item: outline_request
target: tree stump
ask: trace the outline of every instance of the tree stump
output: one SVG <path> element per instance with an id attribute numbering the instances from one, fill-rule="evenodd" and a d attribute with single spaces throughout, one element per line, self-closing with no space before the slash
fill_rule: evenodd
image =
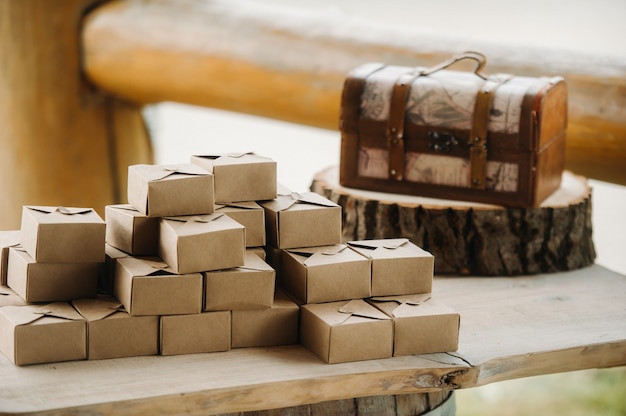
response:
<path id="1" fill-rule="evenodd" d="M 310 189 L 341 205 L 343 212 L 343 240 L 355 240 L 405 237 L 435 256 L 435 273 L 440 275 L 505 276 L 524 275 L 565 271 L 581 268 L 592 264 L 596 256 L 592 236 L 591 207 L 591 189 L 586 179 L 568 171 L 564 172 L 561 187 L 538 208 L 523 209 L 467 202 L 374 192 L 339 186 L 339 167 L 330 167 L 316 174 Z"/>

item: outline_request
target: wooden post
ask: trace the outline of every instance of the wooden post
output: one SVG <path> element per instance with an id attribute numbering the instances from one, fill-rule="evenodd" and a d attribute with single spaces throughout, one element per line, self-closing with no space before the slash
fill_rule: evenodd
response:
<path id="1" fill-rule="evenodd" d="M 82 17 L 89 8 L 103 1 L 91 0 L 65 0 L 61 2 L 42 0 L 0 0 L 0 124 L 1 128 L 0 141 L 0 229 L 19 229 L 22 205 L 56 205 L 94 207 L 102 216 L 104 205 L 125 200 L 126 164 L 151 161 L 152 156 L 149 139 L 138 107 L 102 96 L 89 87 L 82 76 L 79 37 Z"/>

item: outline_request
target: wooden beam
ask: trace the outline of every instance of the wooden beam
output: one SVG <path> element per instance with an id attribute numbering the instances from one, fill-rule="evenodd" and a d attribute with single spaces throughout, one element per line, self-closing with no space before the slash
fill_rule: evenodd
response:
<path id="1" fill-rule="evenodd" d="M 561 75 L 568 81 L 570 106 L 567 153 L 567 168 L 579 174 L 626 185 L 626 62 L 594 56 L 575 55 L 559 51 L 517 48 L 513 53 L 504 45 L 469 45 L 461 39 L 427 37 L 408 27 L 389 27 L 341 16 L 301 12 L 246 2 L 151 1 L 127 0 L 104 5 L 88 16 L 83 33 L 84 69 L 89 79 L 104 92 L 139 103 L 174 101 L 258 115 L 331 129 L 337 129 L 340 95 L 344 78 L 349 70 L 365 62 L 374 61 L 406 65 L 432 66 L 468 48 L 478 49 L 489 56 L 486 72 L 532 76 Z"/>
<path id="2" fill-rule="evenodd" d="M 104 205 L 125 200 L 126 164 L 132 159 L 135 163 L 151 161 L 150 145 L 138 106 L 97 94 L 82 78 L 79 51 L 79 26 L 84 12 L 100 0 L 69 0 L 58 3 L 45 0 L 0 0 L 0 125 L 2 129 L 0 136 L 0 164 L 3 170 L 0 180 L 0 229 L 17 229 L 20 225 L 22 205 L 62 205 L 94 208 L 103 216 Z"/>

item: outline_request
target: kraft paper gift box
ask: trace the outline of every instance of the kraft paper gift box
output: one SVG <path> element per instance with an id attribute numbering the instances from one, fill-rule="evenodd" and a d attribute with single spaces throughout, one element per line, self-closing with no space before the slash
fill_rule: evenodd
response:
<path id="1" fill-rule="evenodd" d="M 352 250 L 344 244 L 337 245 L 283 250 L 280 272 L 279 284 L 302 303 L 316 303 L 365 298 L 370 296 L 370 282 L 371 276 L 369 259 Z"/>
<path id="2" fill-rule="evenodd" d="M 460 315 L 451 308 L 431 298 L 429 294 L 376 297 L 367 300 L 374 306 L 392 318 L 394 323 L 394 356 L 456 351 L 458 347 Z"/>
<path id="3" fill-rule="evenodd" d="M 117 259 L 114 283 L 114 296 L 122 303 L 129 314 L 134 316 L 145 315 L 167 315 L 200 313 L 202 306 L 202 274 L 198 273 L 182 274 L 177 274 L 163 262 L 158 260 L 142 259 L 131 257 Z"/>
<path id="4" fill-rule="evenodd" d="M 128 187 L 127 192 L 128 202 L 136 208 L 143 214 L 149 217 L 178 216 L 185 215 L 208 214 L 212 213 L 214 209 L 214 184 L 213 175 L 201 168 L 191 164 L 161 165 L 151 165 L 142 164 L 128 166 Z"/>
<path id="5" fill-rule="evenodd" d="M 177 273 L 183 274 L 222 269 L 240 266 L 244 264 L 245 250 L 245 227 L 226 215 L 216 213 L 203 216 L 164 217 L 160 221 L 159 256 Z"/>
<path id="6" fill-rule="evenodd" d="M 266 242 L 265 221 L 264 209 L 254 201 L 240 202 L 230 203 L 226 205 L 216 205 L 215 213 L 221 213 L 228 216 L 244 226 L 246 230 L 246 247 L 260 247 L 265 246 Z"/>
<path id="7" fill-rule="evenodd" d="M 273 302 L 275 286 L 275 270 L 254 253 L 247 253 L 245 257 L 245 264 L 241 267 L 205 272 L 205 290 L 204 311 L 255 309 L 270 308 Z"/>
<path id="8" fill-rule="evenodd" d="M 270 309 L 250 310 L 232 310 L 232 348 L 251 347 L 263 347 L 294 344 L 298 344 L 299 312 L 299 306 L 280 290 L 276 290 L 273 303 Z"/>
<path id="9" fill-rule="evenodd" d="M 44 263 L 36 262 L 22 247 L 10 247 L 7 280 L 8 286 L 27 302 L 50 302 L 63 301 L 86 297 L 95 297 L 97 292 L 98 274 L 100 263 Z"/>
<path id="10" fill-rule="evenodd" d="M 258 202 L 265 209 L 266 223 L 267 243 L 277 248 L 285 249 L 292 248 L 331 245 L 341 243 L 341 233 L 342 219 L 340 206 L 316 193 L 311 192 L 297 193 L 293 192 L 289 194 L 280 194 L 275 200 Z"/>
<path id="11" fill-rule="evenodd" d="M 86 341 L 86 322 L 70 304 L 62 302 L 45 305 L 11 306 L 0 308 L 0 350 L 14 365 L 24 365 L 79 360 L 83 360 L 87 358 Z"/>
<path id="12" fill-rule="evenodd" d="M 7 286 L 0 285 L 0 308 L 4 306 L 21 306 L 29 304 L 13 290 Z"/>
<path id="13" fill-rule="evenodd" d="M 117 259 L 131 256 L 131 255 L 123 251 L 108 244 L 105 244 L 105 261 L 99 266 L 98 285 L 99 289 L 109 294 L 114 294 L 113 285 L 115 274 Z"/>
<path id="14" fill-rule="evenodd" d="M 231 339 L 231 318 L 229 310 L 188 315 L 162 316 L 160 326 L 160 355 L 173 355 L 229 351 Z"/>
<path id="15" fill-rule="evenodd" d="M 122 304 L 109 296 L 100 296 L 94 299 L 80 299 L 72 301 L 72 305 L 87 322 L 87 358 L 93 360 L 128 357 L 154 355 L 158 355 L 159 339 L 159 316 L 130 316 L 123 308 Z"/>
<path id="16" fill-rule="evenodd" d="M 7 273 L 8 261 L 9 247 L 17 246 L 20 242 L 20 231 L 0 231 L 0 286 L 7 284 Z"/>
<path id="17" fill-rule="evenodd" d="M 249 247 L 251 248 L 246 248 L 246 254 L 248 253 L 252 253 L 256 255 L 263 260 L 266 261 L 266 253 L 264 247 Z"/>
<path id="18" fill-rule="evenodd" d="M 119 249 L 127 253 L 138 256 L 142 255 L 146 256 L 158 254 L 159 218 L 151 218 L 141 213 L 130 204 L 120 204 L 118 205 L 109 205 L 105 207 L 106 235 L 106 243 Z"/>
<path id="19" fill-rule="evenodd" d="M 393 352 L 393 322 L 389 317 L 363 300 L 347 301 L 305 305 L 301 306 L 300 343 L 327 363 L 338 363 L 385 358 L 391 357 Z"/>
<path id="20" fill-rule="evenodd" d="M 248 153 L 235 153 L 220 155 L 197 155 L 191 156 L 191 163 L 195 164 L 212 173 L 215 179 L 215 199 L 217 203 L 223 203 L 245 201 L 267 200 L 277 198 L 277 165 L 274 160 L 251 152 Z"/>
<path id="21" fill-rule="evenodd" d="M 401 295 L 408 294 L 431 293 L 432 287 L 434 264 L 434 256 L 412 243 L 407 239 L 386 239 L 355 241 L 348 242 L 349 246 L 354 250 L 371 259 L 372 272 L 371 289 L 371 296 Z"/>
<path id="22" fill-rule="evenodd" d="M 97 213 L 91 208 L 79 208 L 36 206 L 24 206 L 22 212 L 20 243 L 33 259 L 38 262 L 58 263 L 71 262 L 104 262 L 105 223 Z"/>

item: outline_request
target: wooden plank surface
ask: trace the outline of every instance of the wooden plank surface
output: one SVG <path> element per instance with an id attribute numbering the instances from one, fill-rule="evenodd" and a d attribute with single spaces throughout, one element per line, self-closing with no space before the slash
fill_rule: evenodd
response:
<path id="1" fill-rule="evenodd" d="M 109 2 L 86 17 L 83 33 L 84 71 L 90 81 L 103 92 L 139 103 L 174 101 L 258 115 L 337 130 L 341 90 L 348 71 L 366 62 L 382 62 L 391 64 L 430 67 L 468 48 L 465 39 L 452 39 L 447 36 L 426 36 L 414 27 L 400 26 L 381 26 L 375 22 L 311 12 L 238 1 L 155 1 L 128 0 L 121 2 Z M 512 54 L 509 45 L 471 43 L 471 48 L 480 50 L 489 57 L 485 72 L 532 76 L 562 75 L 567 81 L 569 93 L 569 120 L 566 168 L 587 177 L 626 184 L 626 176 L 623 166 L 626 156 L 626 63 L 621 59 L 542 49 L 516 47 Z M 462 65 L 458 69 L 473 69 Z"/>
<path id="2" fill-rule="evenodd" d="M 0 356 L 0 414 L 39 412 L 58 415 L 74 412 L 101 412 L 108 414 L 187 412 L 191 414 L 211 414 L 284 407 L 363 396 L 439 391 L 443 389 L 467 388 L 507 379 L 588 368 L 626 365 L 626 277 L 596 265 L 572 272 L 513 278 L 435 278 L 433 296 L 461 312 L 460 344 L 458 351 L 450 354 L 432 354 L 331 365 L 325 364 L 301 346 L 242 349 L 221 353 L 160 357 L 148 357 L 16 367 Z"/>

